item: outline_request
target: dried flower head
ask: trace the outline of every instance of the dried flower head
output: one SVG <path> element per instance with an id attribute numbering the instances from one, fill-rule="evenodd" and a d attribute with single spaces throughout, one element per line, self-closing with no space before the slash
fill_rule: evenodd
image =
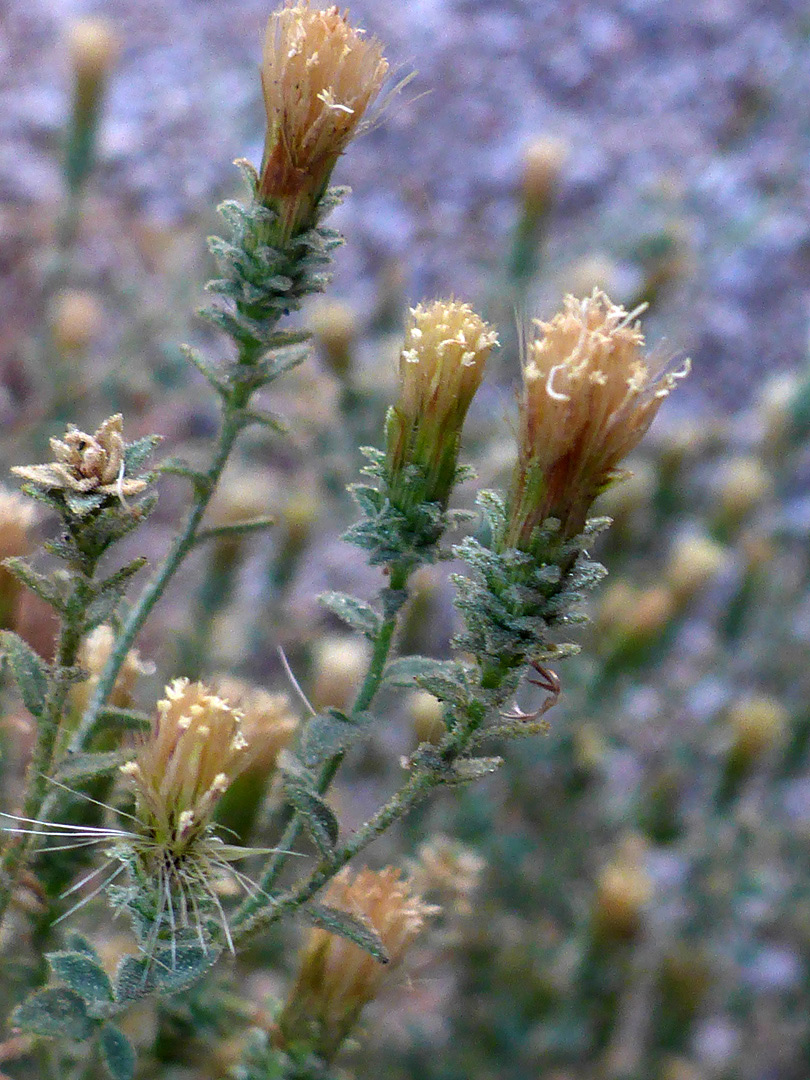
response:
<path id="1" fill-rule="evenodd" d="M 419 492 L 419 501 L 436 502 L 445 507 L 455 478 L 462 425 L 472 400 L 482 380 L 485 363 L 497 339 L 494 329 L 476 314 L 470 305 L 453 300 L 438 301 L 412 308 L 399 363 L 400 393 L 398 402 L 389 412 L 387 423 L 388 464 L 391 475 L 401 481 L 401 493 L 394 480 L 395 496 L 406 493 L 410 485 L 403 471 L 415 465 L 424 479 L 424 490 Z"/>
<path id="2" fill-rule="evenodd" d="M 274 769 L 279 753 L 289 745 L 299 725 L 299 719 L 293 710 L 289 696 L 283 693 L 273 694 L 261 688 L 244 682 L 231 676 L 220 676 L 215 683 L 216 693 L 237 708 L 242 715 L 240 730 L 247 743 L 240 772 L 253 771 L 269 772 Z"/>
<path id="3" fill-rule="evenodd" d="M 265 35 L 262 71 L 262 82 L 267 120 L 267 129 L 258 193 L 259 200 L 281 213 L 283 234 L 289 237 L 312 222 L 313 210 L 325 191 L 334 166 L 361 123 L 366 110 L 378 94 L 388 70 L 380 42 L 351 27 L 336 5 L 323 10 L 311 9 L 307 0 L 293 4 L 288 0 L 286 7 L 270 16 Z"/>
<path id="4" fill-rule="evenodd" d="M 468 914 L 472 911 L 471 900 L 480 884 L 485 865 L 485 860 L 472 849 L 444 835 L 435 835 L 420 845 L 417 851 L 412 879 L 412 883 L 422 891 L 436 894 L 461 914 Z"/>
<path id="5" fill-rule="evenodd" d="M 111 627 L 105 624 L 93 630 L 83 641 L 79 651 L 78 665 L 89 674 L 87 679 L 71 686 L 71 703 L 77 715 L 81 715 L 89 702 L 113 649 L 115 636 Z M 132 705 L 136 683 L 140 676 L 153 673 L 154 665 L 141 659 L 138 650 L 134 649 L 128 652 L 119 672 L 108 700 L 110 705 L 119 708 L 126 708 Z"/>
<path id="6" fill-rule="evenodd" d="M 25 480 L 47 490 L 56 490 L 83 495 L 89 493 L 122 497 L 137 495 L 147 487 L 146 481 L 142 478 L 132 479 L 125 477 L 125 445 L 123 437 L 123 419 L 121 413 L 106 419 L 94 435 L 89 435 L 70 424 L 63 439 L 51 438 L 50 444 L 55 460 L 49 464 L 29 466 L 14 466 L 11 471 Z"/>
<path id="7" fill-rule="evenodd" d="M 664 365 L 643 353 L 644 339 L 634 315 L 610 301 L 604 293 L 596 289 L 587 299 L 566 296 L 564 310 L 548 322 L 534 321 L 541 334 L 527 345 L 520 413 L 519 456 L 510 496 L 509 544 L 522 550 L 529 550 L 535 530 L 548 518 L 559 519 L 564 537 L 574 537 L 582 531 L 591 503 L 610 483 L 619 478 L 618 464 L 638 443 L 671 390 L 689 370 L 688 360 L 679 372 L 667 371 Z"/>
<path id="8" fill-rule="evenodd" d="M 298 974 L 278 1022 L 281 1039 L 286 1045 L 305 1044 L 330 1061 L 356 1024 L 364 1006 L 376 996 L 389 971 L 401 962 L 407 951 L 424 926 L 426 918 L 439 910 L 425 903 L 393 866 L 380 871 L 362 870 L 355 875 L 347 868 L 334 877 L 325 895 L 327 903 L 370 923 L 381 939 L 391 961 L 385 968 L 358 946 L 321 929 L 315 929 L 310 932 L 301 956 Z"/>
<path id="9" fill-rule="evenodd" d="M 174 680 L 166 689 L 164 698 L 158 702 L 156 722 L 151 736 L 143 743 L 134 759 L 120 769 L 133 781 L 138 799 L 138 816 L 157 841 L 178 856 L 208 827 L 216 802 L 248 762 L 248 743 L 241 730 L 242 713 L 203 685 L 183 678 Z"/>

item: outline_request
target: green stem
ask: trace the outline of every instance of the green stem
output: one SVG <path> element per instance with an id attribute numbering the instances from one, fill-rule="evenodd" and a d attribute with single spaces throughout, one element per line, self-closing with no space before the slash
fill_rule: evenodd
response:
<path id="1" fill-rule="evenodd" d="M 240 414 L 251 391 L 240 387 L 225 404 L 217 449 L 212 463 L 189 511 L 185 523 L 161 565 L 133 607 L 120 633 L 88 707 L 75 732 L 70 747 L 71 752 L 86 749 L 94 732 L 99 712 L 113 688 L 120 669 L 140 630 L 171 579 L 195 543 L 198 528 L 239 433 L 244 425 L 244 420 Z"/>
<path id="2" fill-rule="evenodd" d="M 381 685 L 396 628 L 399 613 L 406 599 L 406 590 L 410 569 L 404 564 L 395 564 L 391 569 L 387 595 L 391 598 L 385 618 L 376 637 L 367 673 L 351 711 L 353 718 L 369 708 Z M 260 880 L 260 887 L 265 894 L 275 885 L 291 850 L 299 838 L 302 828 L 302 823 L 299 814 L 294 814 L 279 841 L 278 849 L 271 857 Z M 325 762 L 316 783 L 317 792 L 322 795 L 328 790 L 342 762 L 344 755 L 341 751 Z M 262 893 L 246 899 L 233 919 L 236 926 L 248 918 L 262 905 Z"/>
<path id="3" fill-rule="evenodd" d="M 246 902 L 234 920 L 234 942 L 240 941 L 247 935 L 268 926 L 305 903 L 326 884 L 357 854 L 400 818 L 442 780 L 435 774 L 425 770 L 413 774 L 405 785 L 359 829 L 342 847 L 336 850 L 328 860 L 323 860 L 311 875 L 293 887 L 289 892 L 261 908 L 259 904 Z"/>
<path id="4" fill-rule="evenodd" d="M 67 603 L 67 613 L 61 626 L 45 713 L 39 723 L 37 739 L 28 772 L 26 793 L 21 816 L 31 819 L 41 819 L 44 805 L 51 789 L 49 783 L 71 683 L 69 674 L 76 664 L 84 627 L 84 613 L 93 596 L 92 578 L 96 568 L 94 564 L 89 566 L 87 574 L 76 572 L 72 593 Z M 10 902 L 20 874 L 34 845 L 35 834 L 24 834 L 19 843 L 12 843 L 0 861 L 0 924 Z"/>

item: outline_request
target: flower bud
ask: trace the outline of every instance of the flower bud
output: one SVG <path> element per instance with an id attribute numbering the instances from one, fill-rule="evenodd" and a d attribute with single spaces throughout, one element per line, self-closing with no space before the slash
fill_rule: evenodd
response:
<path id="1" fill-rule="evenodd" d="M 367 669 L 371 648 L 367 641 L 343 635 L 331 635 L 323 638 L 316 644 L 313 657 L 313 684 L 311 698 L 316 709 L 331 707 L 343 709 L 350 704 L 357 692 Z"/>
<path id="2" fill-rule="evenodd" d="M 559 175 L 568 157 L 569 151 L 568 145 L 564 140 L 549 136 L 541 136 L 531 141 L 524 149 L 521 183 L 521 193 L 524 211 L 530 219 L 535 220 L 543 216 L 548 210 Z"/>
<path id="3" fill-rule="evenodd" d="M 695 535 L 680 538 L 672 545 L 664 573 L 665 580 L 673 591 L 678 602 L 686 603 L 727 565 L 729 558 L 728 550 L 707 536 Z"/>
<path id="4" fill-rule="evenodd" d="M 487 357 L 497 341 L 495 331 L 474 312 L 470 305 L 450 300 L 412 308 L 399 364 L 400 384 L 399 401 L 389 411 L 386 428 L 392 502 L 403 507 L 424 502 L 446 505 L 456 476 L 462 426 L 473 397 L 480 385 Z M 418 482 L 413 478 L 411 466 L 418 475 Z"/>
<path id="5" fill-rule="evenodd" d="M 346 305 L 335 302 L 324 303 L 312 309 L 310 316 L 309 323 L 321 355 L 333 374 L 340 379 L 345 379 L 351 372 L 353 351 L 357 335 L 357 319 L 355 313 Z"/>
<path id="6" fill-rule="evenodd" d="M 612 862 L 607 865 L 598 879 L 595 914 L 597 928 L 609 938 L 620 939 L 631 939 L 639 929 L 644 911 L 652 896 L 652 882 L 644 866 L 644 844 L 639 837 L 630 837 L 622 846 Z"/>
<path id="7" fill-rule="evenodd" d="M 0 629 L 12 628 L 15 624 L 15 615 L 21 584 L 2 564 L 2 559 L 24 556 L 30 552 L 33 546 L 32 530 L 36 519 L 35 509 L 18 493 L 10 492 L 0 487 Z"/>
<path id="8" fill-rule="evenodd" d="M 508 545 L 529 552 L 536 530 L 549 518 L 559 519 L 563 537 L 572 538 L 582 532 L 592 501 L 620 476 L 618 465 L 646 432 L 664 399 L 689 369 L 688 361 L 679 372 L 668 372 L 660 362 L 642 354 L 644 339 L 633 315 L 611 302 L 605 294 L 596 290 L 584 300 L 566 296 L 564 310 L 547 323 L 535 319 L 540 335 L 528 344 L 521 402 L 518 462 L 509 497 Z"/>
<path id="9" fill-rule="evenodd" d="M 438 744 L 446 732 L 444 720 L 444 708 L 441 702 L 431 693 L 421 690 L 415 690 L 408 695 L 406 707 L 410 718 L 414 736 L 418 744 L 425 743 Z"/>
<path id="10" fill-rule="evenodd" d="M 77 114 L 91 114 L 96 108 L 103 93 L 108 76 L 116 60 L 120 47 L 120 42 L 110 22 L 103 18 L 84 18 L 76 21 L 69 27 L 67 42 L 74 73 L 76 110 Z"/>
<path id="11" fill-rule="evenodd" d="M 772 477 L 759 458 L 751 456 L 739 456 L 728 462 L 720 471 L 717 489 L 720 513 L 724 521 L 730 524 L 737 524 L 762 502 L 773 489 Z"/>
<path id="12" fill-rule="evenodd" d="M 261 80 L 268 123 L 257 195 L 261 202 L 279 212 L 281 237 L 289 238 L 314 223 L 314 210 L 325 191 L 338 158 L 362 124 L 364 114 L 378 94 L 389 68 L 378 40 L 352 28 L 336 6 L 321 10 L 310 8 L 308 0 L 292 4 L 287 0 L 286 7 L 270 16 L 265 35 Z"/>
<path id="13" fill-rule="evenodd" d="M 83 641 L 78 654 L 78 665 L 89 674 L 87 679 L 72 686 L 70 693 L 72 707 L 78 716 L 84 712 L 93 694 L 112 651 L 115 639 L 112 628 L 107 625 L 101 625 L 91 632 Z M 137 681 L 140 676 L 154 673 L 154 664 L 142 662 L 138 649 L 128 651 L 107 702 L 114 707 L 127 708 L 131 706 Z"/>
<path id="14" fill-rule="evenodd" d="M 98 300 L 93 294 L 83 290 L 66 289 L 55 298 L 51 319 L 51 331 L 55 347 L 62 355 L 84 351 L 97 336 L 102 326 L 104 317 L 103 310 Z"/>
<path id="15" fill-rule="evenodd" d="M 728 714 L 727 721 L 732 737 L 732 756 L 739 765 L 746 767 L 763 757 L 773 747 L 779 744 L 789 727 L 790 717 L 788 711 L 782 703 L 773 698 L 759 695 L 754 695 L 739 699 L 732 706 Z"/>
<path id="16" fill-rule="evenodd" d="M 298 974 L 278 1021 L 279 1038 L 283 1045 L 307 1047 L 330 1062 L 358 1021 L 363 1007 L 376 996 L 387 974 L 401 963 L 407 951 L 423 928 L 427 917 L 439 910 L 425 903 L 400 876 L 399 869 L 388 867 L 380 871 L 362 870 L 355 875 L 347 868 L 334 877 L 325 895 L 326 903 L 368 922 L 380 937 L 389 957 L 389 965 L 382 965 L 357 945 L 318 928 L 310 931 L 300 958 Z"/>

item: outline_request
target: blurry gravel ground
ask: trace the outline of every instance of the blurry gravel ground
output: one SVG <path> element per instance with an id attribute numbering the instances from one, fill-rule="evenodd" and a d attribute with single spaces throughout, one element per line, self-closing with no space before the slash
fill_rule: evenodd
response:
<path id="1" fill-rule="evenodd" d="M 391 61 L 419 73 L 380 126 L 353 146 L 335 178 L 355 189 L 338 220 L 351 241 L 340 257 L 336 288 L 362 310 L 372 301 L 372 283 L 392 257 L 402 263 L 408 300 L 446 291 L 477 300 L 487 295 L 510 236 L 521 147 L 532 135 L 562 135 L 572 146 L 548 245 L 552 284 L 537 301 L 548 312 L 578 259 L 600 252 L 616 260 L 617 291 L 631 294 L 638 283 L 637 247 L 663 229 L 675 227 L 687 251 L 688 273 L 663 302 L 649 336 L 661 333 L 695 359 L 693 386 L 710 409 L 736 406 L 764 371 L 799 364 L 806 354 L 810 264 L 810 13 L 806 0 L 356 0 L 353 18 L 384 40 Z M 169 227 L 207 217 L 212 201 L 236 189 L 231 159 L 261 156 L 262 115 L 257 73 L 262 30 L 272 3 L 267 0 L 117 0 L 92 5 L 76 0 L 0 0 L 0 221 L 9 232 L 25 216 L 31 236 L 44 232 L 61 187 L 55 154 L 67 106 L 68 72 L 59 39 L 68 20 L 82 14 L 104 14 L 116 23 L 124 43 L 105 117 L 97 189 L 125 222 L 146 221 Z M 21 293 L 7 284 L 18 267 L 11 244 L 0 260 L 6 286 L 0 289 L 0 349 L 7 347 Z"/>

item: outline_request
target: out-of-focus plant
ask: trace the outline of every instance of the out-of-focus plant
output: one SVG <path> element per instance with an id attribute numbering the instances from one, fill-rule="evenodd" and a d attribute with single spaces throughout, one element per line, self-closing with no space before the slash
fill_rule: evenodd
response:
<path id="1" fill-rule="evenodd" d="M 234 588 L 245 539 L 273 525 L 271 518 L 206 512 L 243 432 L 257 428 L 276 439 L 286 428 L 265 399 L 307 357 L 307 332 L 283 322 L 327 284 L 331 252 L 342 239 L 323 222 L 346 192 L 328 187 L 337 159 L 364 125 L 389 70 L 379 42 L 354 29 L 336 7 L 318 11 L 305 2 L 287 5 L 269 19 L 261 71 L 268 131 L 260 170 L 240 160 L 249 197 L 220 206 L 230 236 L 208 241 L 222 275 L 207 286 L 215 300 L 202 314 L 232 342 L 230 356 L 218 365 L 185 348 L 219 404 L 219 427 L 207 466 L 172 458 L 144 471 L 158 438 L 125 441 L 119 412 L 90 434 L 73 425 L 51 444 L 51 461 L 14 468 L 26 494 L 59 518 L 59 533 L 44 546 L 60 568 L 45 573 L 26 557 L 27 533 L 5 561 L 3 655 L 36 734 L 19 804 L 2 813 L 9 840 L 0 859 L 0 918 L 25 937 L 28 955 L 19 961 L 13 1018 L 46 1074 L 135 1076 L 137 1009 L 151 1008 L 156 1030 L 143 1048 L 144 1072 L 168 1071 L 179 1053 L 176 1030 L 222 1036 L 225 1019 L 264 1029 L 228 1065 L 241 1077 L 326 1077 L 369 1003 L 436 910 L 396 868 L 356 871 L 346 865 L 437 790 L 463 787 L 497 772 L 504 760 L 478 748 L 546 730 L 546 711 L 560 699 L 561 680 L 547 665 L 576 651 L 559 633 L 582 618 L 581 600 L 605 573 L 587 550 L 609 520 L 589 517 L 594 500 L 624 477 L 620 468 L 687 367 L 678 371 L 647 351 L 637 318 L 598 290 L 566 304 L 526 345 L 515 466 L 505 493 L 478 491 L 484 522 L 452 547 L 446 534 L 476 519 L 453 506 L 458 484 L 475 476 L 460 460 L 463 425 L 498 337 L 468 303 L 438 299 L 412 308 L 399 354 L 399 392 L 384 422 L 385 449 L 366 448 L 365 480 L 350 487 L 360 514 L 344 536 L 386 580 L 373 601 L 329 590 L 320 601 L 356 637 L 313 642 L 312 703 L 284 659 L 301 706 L 223 677 L 213 686 L 187 678 L 204 674 L 216 621 Z M 415 691 L 422 692 L 419 745 L 401 760 L 399 782 L 354 829 L 348 829 L 328 791 L 348 756 L 384 726 L 397 689 L 416 721 Z M 133 650 L 139 633 L 179 570 L 201 544 L 212 552 L 193 627 L 179 648 L 184 668 L 151 710 L 137 709 L 136 682 L 149 671 Z M 583 969 L 593 995 L 603 974 L 599 945 L 619 952 L 637 935 L 649 890 L 641 846 L 630 841 L 603 870 Z M 461 628 L 444 658 L 393 654 L 415 571 L 453 556 L 462 563 L 452 582 Z M 237 994 L 213 965 L 227 949 L 261 973 L 269 928 L 296 912 L 313 924 L 285 1001 L 268 1019 Z M 171 474 L 186 479 L 192 492 L 184 520 L 145 587 L 132 589 L 146 559 L 115 560 L 155 509 L 157 480 Z M 82 909 L 101 893 L 131 921 L 135 940 L 109 975 L 102 947 L 70 928 Z M 53 656 L 43 657 L 14 630 L 12 578 L 32 591 L 60 621 Z M 718 567 L 717 542 L 707 538 L 691 561 L 674 554 L 668 576 L 674 597 L 685 602 Z M 435 845 L 421 854 L 425 888 L 481 867 Z M 79 87 L 87 128 L 74 133 L 77 157 L 70 174 L 80 188 L 91 160 L 100 76 L 92 98 Z M 526 212 L 538 229 L 560 162 L 550 156 L 527 183 Z M 764 737 L 737 721 L 735 760 L 741 774 Z M 527 683 L 542 693 L 525 709 L 515 699 Z M 307 858 L 293 874 L 291 862 L 305 834 Z M 278 573 L 296 535 L 288 514 L 289 544 L 279 546 Z M 346 345 L 331 365 L 344 378 Z M 8 932 L 0 944 L 11 953 L 17 936 Z"/>

